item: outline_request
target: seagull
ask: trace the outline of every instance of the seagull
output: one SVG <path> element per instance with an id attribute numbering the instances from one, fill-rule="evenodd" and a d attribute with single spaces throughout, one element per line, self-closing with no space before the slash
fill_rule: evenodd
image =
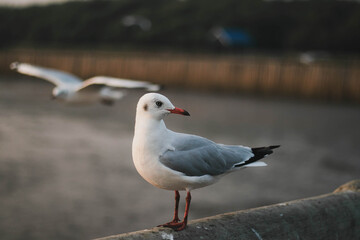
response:
<path id="1" fill-rule="evenodd" d="M 43 79 L 52 83 L 56 86 L 52 92 L 52 97 L 63 102 L 72 104 L 81 103 L 93 103 L 99 101 L 106 105 L 112 105 L 115 100 L 119 100 L 125 95 L 125 91 L 122 89 L 144 89 L 150 91 L 157 91 L 160 89 L 159 85 L 150 83 L 149 82 L 139 81 L 102 76 L 96 76 L 84 81 L 73 74 L 49 68 L 42 67 L 26 63 L 13 62 L 9 65 L 11 69 L 23 74 Z"/>
<path id="2" fill-rule="evenodd" d="M 156 93 L 148 93 L 141 97 L 137 105 L 136 114 L 135 130 L 132 147 L 132 156 L 135 167 L 140 175 L 148 182 L 158 188 L 175 191 L 175 208 L 173 220 L 158 227 L 168 227 L 178 231 L 185 229 L 187 225 L 188 216 L 191 199 L 190 191 L 199 188 L 213 184 L 226 174 L 247 167 L 253 167 L 266 166 L 265 162 L 257 161 L 274 152 L 271 150 L 280 147 L 276 145 L 266 147 L 252 148 L 239 145 L 230 145 L 218 144 L 212 141 L 202 137 L 194 135 L 174 132 L 166 128 L 163 118 L 170 114 L 178 114 L 189 116 L 191 115 L 185 110 L 174 106 L 167 97 Z M 181 222 L 178 215 L 178 209 L 180 197 L 179 191 L 186 191 L 186 203 L 184 216 Z"/>

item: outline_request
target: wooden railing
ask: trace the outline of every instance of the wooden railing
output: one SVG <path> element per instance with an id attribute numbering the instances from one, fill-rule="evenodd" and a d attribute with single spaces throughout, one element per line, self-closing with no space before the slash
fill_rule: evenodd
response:
<path id="1" fill-rule="evenodd" d="M 360 239 L 360 180 L 355 180 L 340 187 L 333 193 L 316 197 L 289 202 L 253 209 L 223 214 L 211 217 L 191 221 L 186 229 L 180 232 L 176 232 L 170 229 L 162 228 L 155 228 L 101 238 L 96 240 L 151 240 L 164 239 L 171 240 L 184 239 L 229 240 L 233 239 L 242 240 L 261 240 L 274 239 L 278 240 L 299 239 L 334 240 L 338 239 L 345 240 L 351 240 Z"/>
<path id="2" fill-rule="evenodd" d="M 210 90 L 220 90 L 236 92 L 249 92 L 267 94 L 285 95 L 295 97 L 301 97 L 340 100 L 348 100 L 360 102 L 360 60 L 334 61 L 326 61 L 310 64 L 303 64 L 293 58 L 258 57 L 244 56 L 186 55 L 138 53 L 100 52 L 87 51 L 13 50 L 0 52 L 0 73 L 9 73 L 9 64 L 13 61 L 27 62 L 71 72 L 84 78 L 96 75 L 104 75 L 151 81 L 165 85 Z"/>

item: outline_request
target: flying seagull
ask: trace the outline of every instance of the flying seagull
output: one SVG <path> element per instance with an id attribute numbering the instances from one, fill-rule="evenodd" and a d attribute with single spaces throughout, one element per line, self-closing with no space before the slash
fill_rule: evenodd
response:
<path id="1" fill-rule="evenodd" d="M 163 189 L 175 191 L 175 208 L 173 220 L 160 226 L 165 227 L 169 227 L 177 231 L 183 230 L 186 226 L 187 222 L 191 198 L 190 190 L 207 186 L 212 184 L 228 173 L 247 167 L 251 167 L 266 166 L 265 162 L 257 161 L 274 152 L 271 150 L 280 147 L 278 145 L 256 148 L 252 148 L 239 145 L 228 145 L 218 144 L 210 140 L 199 136 L 174 132 L 166 128 L 163 118 L 171 113 L 191 116 L 187 111 L 176 107 L 165 96 L 155 93 L 148 93 L 141 97 L 137 105 L 135 127 L 135 131 L 132 148 L 132 154 L 135 167 L 141 176 L 147 181 L 153 185 Z M 178 216 L 178 207 L 181 190 L 187 192 L 185 212 L 183 220 L 181 222 Z"/>
<path id="2" fill-rule="evenodd" d="M 52 92 L 52 97 L 66 103 L 74 104 L 79 103 L 93 103 L 99 101 L 104 104 L 111 105 L 117 100 L 121 99 L 125 94 L 125 89 L 144 89 L 150 91 L 157 91 L 160 89 L 159 85 L 146 82 L 102 76 L 96 76 L 84 81 L 76 76 L 72 74 L 62 71 L 38 66 L 26 63 L 13 62 L 9 65 L 11 69 L 23 74 L 43 79 L 53 83 L 55 87 Z"/>

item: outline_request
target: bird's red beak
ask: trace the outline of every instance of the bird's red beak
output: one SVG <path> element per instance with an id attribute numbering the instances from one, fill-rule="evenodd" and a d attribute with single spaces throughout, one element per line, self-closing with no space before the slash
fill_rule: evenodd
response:
<path id="1" fill-rule="evenodd" d="M 179 108 L 175 107 L 174 109 L 168 109 L 168 110 L 170 113 L 179 114 L 187 116 L 190 116 L 189 112 L 186 111 L 186 110 Z"/>

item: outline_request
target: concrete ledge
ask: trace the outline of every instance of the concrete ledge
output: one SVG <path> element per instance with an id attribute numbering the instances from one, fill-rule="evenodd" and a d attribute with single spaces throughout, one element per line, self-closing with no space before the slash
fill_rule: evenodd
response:
<path id="1" fill-rule="evenodd" d="M 242 239 L 246 240 L 285 239 L 310 239 L 323 240 L 336 239 L 347 240 L 360 239 L 360 180 L 355 180 L 341 186 L 333 193 L 316 197 L 288 202 L 259 208 L 223 214 L 196 220 L 190 222 L 187 229 L 180 232 L 176 232 L 170 229 L 162 228 L 156 228 L 106 237 L 97 240 L 117 240 L 124 239 L 128 240 L 147 239 L 165 239 L 169 240 L 184 239 Z"/>

